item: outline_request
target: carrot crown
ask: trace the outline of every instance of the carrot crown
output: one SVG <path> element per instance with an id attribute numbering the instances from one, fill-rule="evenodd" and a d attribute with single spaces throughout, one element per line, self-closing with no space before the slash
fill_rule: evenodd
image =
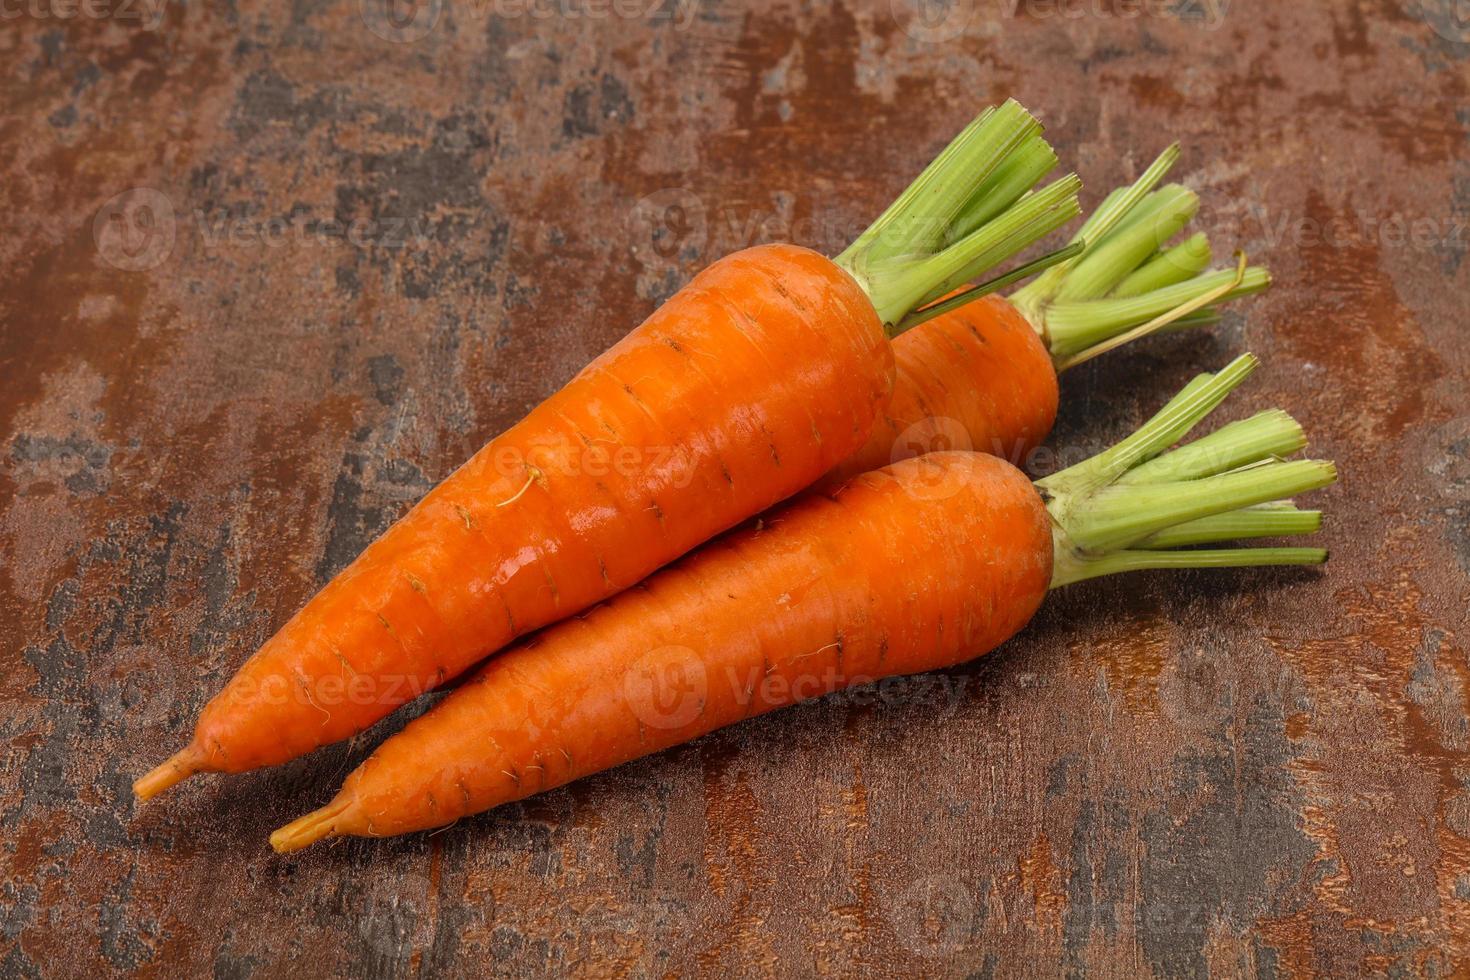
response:
<path id="1" fill-rule="evenodd" d="M 1214 305 L 1264 290 L 1271 283 L 1267 269 L 1241 264 L 1240 269 L 1206 272 L 1212 257 L 1208 237 L 1199 232 L 1172 246 L 1169 241 L 1185 229 L 1199 209 L 1199 197 L 1178 183 L 1155 189 L 1179 158 L 1179 145 L 1168 147 L 1133 185 L 1114 190 L 1088 219 L 1072 241 L 1081 248 L 1076 256 L 1052 267 L 1010 297 L 1043 335 L 1059 371 L 1065 370 L 1147 334 L 1212 324 L 1220 318 Z"/>
<path id="2" fill-rule="evenodd" d="M 1271 410 L 1221 428 L 1211 434 L 1167 452 L 1168 447 L 1182 439 L 1258 366 L 1257 358 L 1246 353 L 1215 374 L 1199 375 L 1135 434 L 1089 460 L 1037 482 L 1053 521 L 1054 545 L 1053 588 L 1094 577 L 1139 569 L 1321 564 L 1328 557 L 1323 549 L 1280 547 L 1194 550 L 1191 546 L 1251 538 L 1312 533 L 1321 526 L 1320 512 L 1299 510 L 1284 498 L 1334 483 L 1337 472 L 1333 462 L 1283 459 L 1307 444 L 1301 426 L 1282 410 Z"/>
<path id="3" fill-rule="evenodd" d="M 1073 173 L 1037 191 L 1031 188 L 1057 164 L 1057 156 L 1042 135 L 1041 123 L 1012 99 L 986 111 L 969 124 L 869 228 L 835 259 L 867 292 L 891 336 L 908 327 L 902 322 L 909 313 L 991 270 L 1081 213 L 1077 196 L 1082 182 Z"/>

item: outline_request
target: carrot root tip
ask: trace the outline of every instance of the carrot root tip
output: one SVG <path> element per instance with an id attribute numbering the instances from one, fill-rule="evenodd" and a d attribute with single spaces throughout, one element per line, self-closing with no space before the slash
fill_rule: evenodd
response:
<path id="1" fill-rule="evenodd" d="M 272 848 L 278 853 L 289 853 L 306 847 L 310 844 L 338 835 L 337 819 L 351 807 L 351 800 L 338 797 L 326 806 L 305 815 L 273 832 L 269 838 Z"/>
<path id="2" fill-rule="evenodd" d="M 146 801 L 156 796 L 182 781 L 204 770 L 205 766 L 204 755 L 196 744 L 192 743 L 134 782 L 133 790 L 137 798 Z"/>

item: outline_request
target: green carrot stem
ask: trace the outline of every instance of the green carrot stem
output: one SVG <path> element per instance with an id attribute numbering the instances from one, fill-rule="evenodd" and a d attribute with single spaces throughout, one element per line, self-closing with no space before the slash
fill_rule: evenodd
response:
<path id="1" fill-rule="evenodd" d="M 1052 589 L 1103 576 L 1150 569 L 1179 569 L 1232 568 L 1270 566 L 1308 566 L 1324 564 L 1329 555 L 1325 549 L 1281 547 L 1183 551 L 1119 551 L 1095 559 L 1063 554 L 1056 559 L 1051 585 Z"/>
<path id="2" fill-rule="evenodd" d="M 1224 298 L 1239 288 L 1247 275 L 1248 269 L 1244 254 L 1240 252 L 1238 268 L 1232 280 L 1193 298 L 1150 321 L 1119 333 L 1108 336 L 1097 343 L 1078 352 L 1064 356 L 1057 354 L 1053 345 L 1053 360 L 1056 371 L 1060 373 L 1075 367 L 1107 352 L 1149 335 L 1167 330 L 1174 324 Z"/>
<path id="3" fill-rule="evenodd" d="M 997 217 L 1035 186 L 1044 176 L 1055 168 L 1058 162 L 1057 154 L 1042 136 L 1035 135 L 1003 162 L 975 192 L 971 201 L 947 231 L 945 238 L 947 244 L 953 244 Z"/>
<path id="4" fill-rule="evenodd" d="M 968 207 L 975 207 L 974 194 L 1009 156 L 1042 131 L 1039 122 L 1017 102 L 1009 100 L 1001 106 L 989 108 L 967 126 L 865 232 L 835 260 L 840 264 L 858 261 L 875 263 L 894 256 L 933 251 L 954 219 Z"/>
<path id="5" fill-rule="evenodd" d="M 1208 236 L 1200 231 L 1180 244 L 1158 253 L 1125 278 L 1107 295 L 1111 298 L 1124 299 L 1140 296 L 1193 278 L 1206 271 L 1213 257 Z"/>
<path id="6" fill-rule="evenodd" d="M 835 259 L 863 286 L 891 333 L 907 314 L 971 278 L 978 278 L 1080 213 L 1076 198 L 1080 183 L 1074 175 L 1034 193 L 1029 189 L 1057 160 L 1041 135 L 1041 124 L 1018 103 L 1012 101 L 981 114 L 944 150 L 869 228 Z"/>
<path id="7" fill-rule="evenodd" d="M 1304 460 L 1287 462 L 1273 461 L 1206 478 L 1173 483 L 1110 486 L 1094 493 L 1087 499 L 1085 515 L 1073 515 L 1066 530 L 1074 545 L 1086 553 L 1127 547 L 1167 527 L 1249 506 L 1291 496 L 1331 484 L 1337 477 L 1332 462 Z"/>
<path id="8" fill-rule="evenodd" d="M 1152 418 L 1131 435 L 1099 455 L 1039 481 L 1037 485 L 1044 490 L 1060 493 L 1081 494 L 1112 483 L 1133 467 L 1157 455 L 1181 439 L 1255 370 L 1260 361 L 1248 352 L 1238 357 L 1215 374 L 1202 374 L 1191 381 Z"/>
<path id="9" fill-rule="evenodd" d="M 1208 307 L 1184 317 L 1180 318 L 1159 331 L 1162 334 L 1171 334 L 1198 328 L 1216 325 L 1222 320 L 1222 315 L 1219 309 L 1214 307 Z"/>
<path id="10" fill-rule="evenodd" d="M 1110 193 L 1087 220 L 1072 241 L 1087 243 L 1087 249 L 1096 248 L 1127 215 L 1132 212 L 1174 166 L 1180 154 L 1179 143 L 1174 143 L 1163 151 L 1144 173 L 1129 187 L 1116 189 Z M 1087 255 L 1085 250 L 1082 255 L 1067 264 L 1048 271 L 1012 296 L 1012 302 L 1029 315 L 1052 299 L 1073 270 Z M 1031 316 L 1033 324 L 1040 321 Z"/>
<path id="11" fill-rule="evenodd" d="M 1293 563 L 1307 553 L 1297 549 L 1267 549 L 1226 552 L 1167 552 L 1158 549 L 1274 534 L 1308 533 L 1320 526 L 1320 515 L 1273 503 L 1336 481 L 1335 465 L 1324 461 L 1282 461 L 1280 456 L 1306 443 L 1299 425 L 1282 411 L 1269 410 L 1167 453 L 1165 449 L 1182 438 L 1250 374 L 1258 362 L 1247 353 L 1215 374 L 1198 376 L 1134 434 L 1095 457 L 1036 483 L 1053 522 L 1055 586 L 1116 571 L 1162 567 L 1203 567 L 1210 564 L 1248 564 Z"/>
<path id="12" fill-rule="evenodd" d="M 1104 353 L 1152 334 L 1193 328 L 1218 322 L 1218 312 L 1209 306 L 1265 289 L 1271 280 L 1263 268 L 1248 269 L 1239 280 L 1226 270 L 1211 276 L 1202 274 L 1211 259 L 1208 237 L 1197 233 L 1176 246 L 1167 242 L 1194 217 L 1200 204 L 1196 194 L 1177 183 L 1153 190 L 1178 157 L 1178 145 L 1169 147 L 1132 186 L 1112 191 L 1076 236 L 1087 244 L 1081 256 L 1052 268 L 1009 297 L 1040 333 L 1059 372 L 1074 367 Z"/>
<path id="13" fill-rule="evenodd" d="M 1029 115 L 1015 112 L 1019 105 L 1009 101 L 1000 108 L 988 107 L 972 120 L 889 206 L 835 261 L 844 266 L 855 265 L 860 258 L 877 258 L 912 241 L 914 223 L 921 218 L 934 219 L 933 207 L 925 209 L 926 198 L 933 198 L 941 208 L 954 203 L 962 206 L 978 181 L 974 179 L 962 184 L 957 192 L 951 185 L 962 179 L 964 170 L 983 165 L 983 155 L 992 150 L 1013 147 L 1012 139 L 1023 140 L 1032 120 Z M 886 237 L 901 239 L 886 245 L 881 240 Z"/>
<path id="14" fill-rule="evenodd" d="M 1099 299 L 1105 296 L 1129 274 L 1159 250 L 1194 217 L 1199 207 L 1199 197 L 1178 184 L 1167 186 L 1151 194 L 1067 275 L 1053 297 L 1055 304 Z"/>
<path id="15" fill-rule="evenodd" d="M 1143 463 L 1119 477 L 1117 485 L 1137 485 L 1197 479 L 1230 471 L 1262 459 L 1285 457 L 1306 447 L 1306 436 L 1300 424 L 1283 410 L 1272 409 L 1243 420 L 1229 424 L 1204 437 Z"/>
<path id="16" fill-rule="evenodd" d="M 1133 327 L 1159 317 L 1233 282 L 1236 275 L 1235 271 L 1223 270 L 1172 285 L 1141 296 L 1118 299 L 1111 298 L 1076 302 L 1059 302 L 1048 307 L 1044 313 L 1045 335 L 1055 358 L 1064 359 L 1093 347 Z M 1238 284 L 1211 302 L 1224 302 L 1263 291 L 1271 284 L 1270 274 L 1263 267 L 1249 267 Z"/>
<path id="17" fill-rule="evenodd" d="M 901 260 L 870 271 L 875 306 L 885 323 L 896 324 L 908 311 L 940 297 L 1009 258 L 1074 218 L 1081 212 L 1076 196 L 1082 184 L 1076 175 L 1069 175 L 1038 191 L 1027 195 L 996 219 L 940 252 L 918 260 Z"/>
<path id="18" fill-rule="evenodd" d="M 1301 510 L 1286 501 L 1258 505 L 1181 524 L 1153 534 L 1137 543 L 1136 548 L 1154 550 L 1260 538 L 1304 535 L 1318 532 L 1322 524 L 1322 513 L 1315 510 Z"/>
<path id="19" fill-rule="evenodd" d="M 891 336 L 895 337 L 925 322 L 964 306 L 1066 260 L 1081 252 L 1083 243 L 1075 243 L 1041 257 L 987 282 L 967 289 L 948 298 L 923 307 L 905 317 L 892 332 Z"/>

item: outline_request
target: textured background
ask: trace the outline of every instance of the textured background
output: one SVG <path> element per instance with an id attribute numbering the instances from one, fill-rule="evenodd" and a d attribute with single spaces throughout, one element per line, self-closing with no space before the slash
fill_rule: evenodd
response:
<path id="1" fill-rule="evenodd" d="M 277 4 L 30 0 L 0 9 L 0 706 L 0 974 L 429 975 L 438 970 L 644 976 L 678 973 L 1179 976 L 1445 975 L 1470 969 L 1470 667 L 1467 663 L 1470 465 L 1466 248 L 1470 241 L 1470 23 L 1453 0 L 972 1 L 950 5 L 624 0 L 447 0 L 388 12 L 376 0 Z M 1127 431 L 1189 376 L 1249 347 L 1266 363 L 1226 416 L 1279 404 L 1299 416 L 1345 480 L 1317 498 L 1331 513 L 1326 571 L 1157 575 L 1084 585 L 1058 596 L 1023 636 L 972 667 L 759 720 L 428 837 L 338 844 L 282 860 L 266 849 L 267 830 L 322 800 L 383 732 L 266 774 L 192 782 L 152 807 L 133 803 L 128 781 L 182 742 L 204 698 L 317 587 L 438 478 L 556 387 L 716 254 L 766 238 L 838 249 L 980 105 L 1014 95 L 1038 111 L 1096 199 L 1177 136 L 1186 148 L 1179 174 L 1203 194 L 1202 226 L 1273 267 L 1280 285 L 1208 335 L 1167 338 L 1092 364 L 1066 380 L 1057 447 L 1088 451 Z"/>

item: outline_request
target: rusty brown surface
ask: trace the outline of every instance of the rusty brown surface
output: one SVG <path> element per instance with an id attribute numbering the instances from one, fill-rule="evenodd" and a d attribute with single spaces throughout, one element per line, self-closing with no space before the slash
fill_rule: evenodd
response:
<path id="1" fill-rule="evenodd" d="M 623 4 L 447 2 L 429 26 L 354 3 L 220 4 L 7 4 L 0 27 L 0 365 L 0 600 L 4 757 L 0 797 L 0 974 L 62 976 L 131 969 L 154 975 L 703 975 L 1248 976 L 1444 975 L 1470 970 L 1470 680 L 1466 627 L 1470 437 L 1466 333 L 1470 31 L 1450 0 L 1129 4 L 962 1 L 917 21 L 908 3 Z M 1279 285 L 1206 336 L 1170 338 L 1092 364 L 1067 379 L 1055 446 L 1094 448 L 1126 431 L 1187 377 L 1249 347 L 1266 363 L 1229 413 L 1279 404 L 1299 416 L 1345 480 L 1324 495 L 1334 559 L 1326 571 L 1131 577 L 1059 593 L 1022 637 L 972 668 L 893 687 L 874 703 L 820 702 L 754 722 L 428 837 L 338 844 L 286 860 L 267 851 L 267 831 L 321 801 L 383 732 L 265 774 L 192 783 L 150 807 L 131 801 L 129 780 L 182 742 L 205 697 L 307 596 L 415 498 L 721 251 L 770 237 L 836 250 L 980 104 L 1014 95 L 1037 110 L 1096 198 L 1177 136 L 1209 230 L 1273 268 Z"/>

